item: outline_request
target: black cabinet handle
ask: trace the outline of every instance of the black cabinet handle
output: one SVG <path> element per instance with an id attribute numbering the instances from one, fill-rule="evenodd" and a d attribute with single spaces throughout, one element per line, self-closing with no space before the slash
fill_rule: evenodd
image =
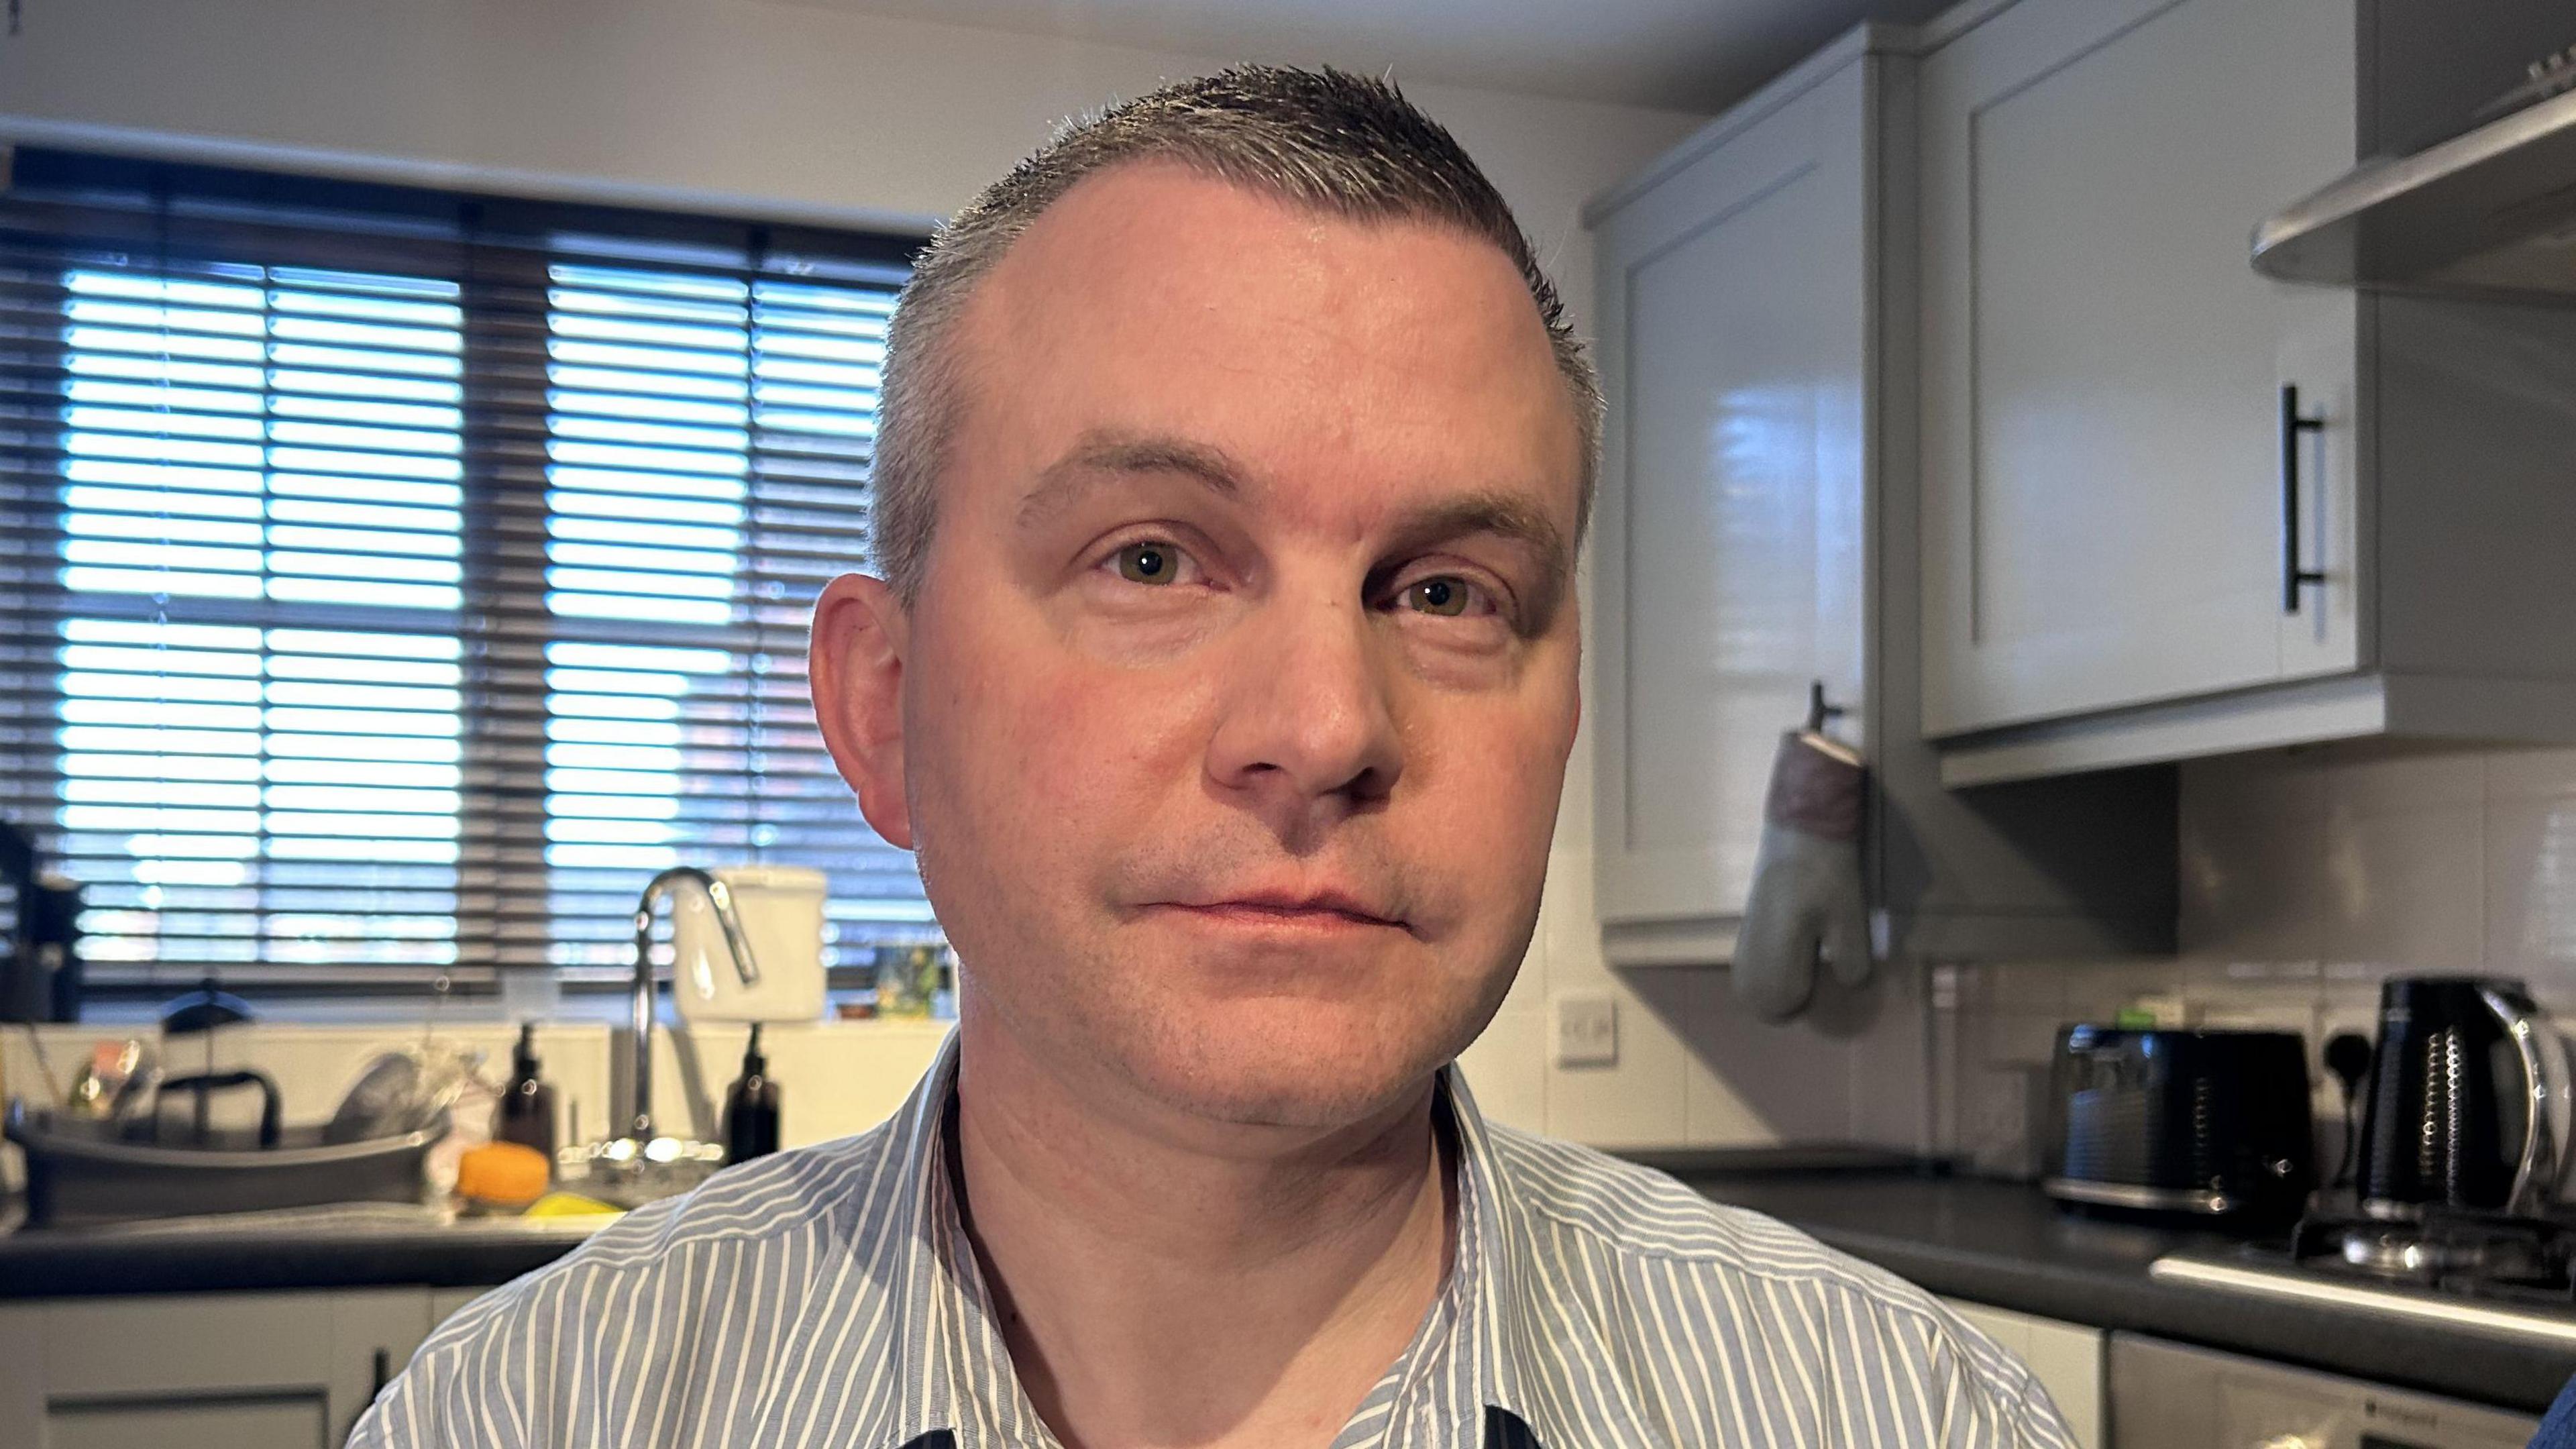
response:
<path id="1" fill-rule="evenodd" d="M 2307 434 L 2323 432 L 2328 420 L 2322 415 L 2301 415 L 2297 385 L 2284 383 L 2280 389 L 2280 429 L 2283 535 L 2283 606 L 2286 613 L 2296 614 L 2300 611 L 2301 591 L 2304 585 L 2325 583 L 2325 573 L 2303 567 L 2301 558 L 2299 476 L 2301 443 Z"/>
<path id="2" fill-rule="evenodd" d="M 372 1353 L 372 1387 L 370 1393 L 370 1402 L 380 1395 L 392 1379 L 391 1350 L 378 1346 Z"/>

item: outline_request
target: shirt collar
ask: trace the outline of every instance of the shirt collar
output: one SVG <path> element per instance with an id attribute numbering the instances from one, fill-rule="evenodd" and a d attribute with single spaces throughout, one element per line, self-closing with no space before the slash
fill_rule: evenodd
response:
<path id="1" fill-rule="evenodd" d="M 1441 1088 L 1455 1136 L 1459 1239 L 1453 1271 L 1462 1315 L 1458 1330 L 1461 1346 L 1471 1355 L 1474 1401 L 1504 1412 L 1538 1432 L 1544 1443 L 1572 1442 L 1563 1436 L 1548 1433 L 1532 1413 L 1524 1355 L 1528 1350 L 1512 1305 L 1521 1302 L 1528 1252 L 1525 1227 L 1499 1171 L 1491 1136 L 1460 1069 L 1453 1063 L 1441 1070 Z"/>
<path id="2" fill-rule="evenodd" d="M 889 1169 L 905 1186 L 883 1265 L 902 1288 L 897 1297 L 892 1367 L 899 1384 L 891 1423 L 866 1441 L 905 1446 L 934 1433 L 953 1434 L 958 1449 L 994 1449 L 1014 1445 L 1055 1444 L 1021 1390 L 961 1221 L 950 1172 L 948 1124 L 955 1095 L 959 1036 L 952 1029 L 925 1075 L 888 1125 L 893 1151 Z"/>
<path id="3" fill-rule="evenodd" d="M 930 1068 L 888 1125 L 892 1173 L 906 1185 L 888 1235 L 889 1253 L 864 1250 L 899 1282 L 894 1366 L 900 1386 L 881 1443 L 901 1446 L 942 1430 L 956 1434 L 959 1449 L 1056 1444 L 1018 1383 L 957 1208 L 949 1165 L 948 1123 L 957 1075 L 958 1033 L 951 1031 Z M 1453 1315 L 1445 1352 L 1465 1356 L 1461 1402 L 1504 1411 L 1534 1430 L 1542 1444 L 1574 1442 L 1534 1414 L 1525 1394 L 1527 1344 L 1509 1307 L 1520 1291 L 1525 1235 L 1497 1169 L 1490 1134 L 1455 1063 L 1439 1074 L 1439 1098 L 1454 1132 L 1459 1237 L 1444 1297 Z"/>

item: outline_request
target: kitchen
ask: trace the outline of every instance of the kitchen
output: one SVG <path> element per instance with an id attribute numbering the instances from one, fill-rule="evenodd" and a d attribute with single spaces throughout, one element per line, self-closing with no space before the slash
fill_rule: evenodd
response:
<path id="1" fill-rule="evenodd" d="M 1615 425 L 1588 581 L 1588 700 L 1530 958 L 1465 1069 L 1492 1119 L 1663 1161 L 1955 1299 L 2035 1365 L 2088 1443 L 2269 1442 L 2362 1411 L 2299 1379 L 2283 1420 L 2147 1439 L 2123 1414 L 2176 1395 L 2121 1386 L 2122 1335 L 2145 1335 L 2535 1416 L 2576 1361 L 2566 1341 L 2148 1273 L 2149 1262 L 2201 1240 L 2163 1222 L 2061 1212 L 2029 1185 L 2049 1172 L 2058 1032 L 2072 1021 L 2297 1031 L 2305 1040 L 2323 1176 L 2342 1153 L 2340 1092 L 2320 1053 L 2345 1031 L 2375 1038 L 2382 978 L 2460 972 L 2512 977 L 2564 1008 L 2576 917 L 2565 846 L 2576 818 L 2576 692 L 2557 542 L 2576 536 L 2576 503 L 2556 468 L 2576 339 L 2545 303 L 2467 303 L 2265 280 L 2248 254 L 2255 228 L 2356 166 L 2460 131 L 2573 35 L 2548 6 L 2487 5 L 2473 27 L 2430 5 L 2016 0 L 1785 40 L 1723 6 L 1691 19 L 1775 56 L 1661 105 L 1571 98 L 1536 65 L 1506 83 L 1408 85 L 1494 172 L 1600 347 Z M 24 3 L 0 52 L 0 116 L 19 147 L 918 234 L 1068 114 L 1243 52 L 1363 64 L 1401 38 L 1170 25 L 1153 49 L 819 5 L 360 8 L 284 3 L 174 10 Z M 433 1321 L 581 1231 L 372 1225 L 305 1241 L 142 1234 L 12 1241 L 0 1259 L 0 1420 L 79 1444 L 319 1423 L 334 1435 Z M 287 1121 L 326 1119 L 372 1057 L 427 1035 L 483 1054 L 497 1078 L 527 1014 L 571 1144 L 599 1131 L 641 1078 L 652 1115 L 708 1140 L 745 1040 L 732 1023 L 651 1034 L 638 1072 L 611 932 L 551 1001 L 531 970 L 443 1000 L 417 972 L 398 1002 L 272 1003 L 237 969 L 223 980 L 264 1016 L 226 1044 L 276 1079 Z M 1772 755 L 1818 685 L 1875 779 L 1860 869 L 1885 959 L 1865 987 L 1824 980 L 1795 1021 L 1760 1021 L 1728 968 L 1758 859 Z M 780 1025 L 765 1034 L 790 1146 L 860 1130 L 887 1113 L 930 1058 L 941 1029 L 929 1016 Z M 60 1070 L 194 984 L 165 974 L 148 997 L 99 1001 L 43 1035 Z M 2383 1443 L 2519 1443 L 2474 1419 L 2461 1436 L 2377 1430 Z M 10 1093 L 38 1094 L 41 1063 L 3 1037 Z"/>

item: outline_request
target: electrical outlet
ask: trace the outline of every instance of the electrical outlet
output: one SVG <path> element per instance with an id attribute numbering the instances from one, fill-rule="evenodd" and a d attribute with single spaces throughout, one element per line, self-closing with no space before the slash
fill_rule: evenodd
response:
<path id="1" fill-rule="evenodd" d="M 1981 1171 L 2022 1178 L 2036 1177 L 2044 1147 L 2048 1073 L 2033 1066 L 2013 1065 L 1978 1071 L 1965 1085 L 1959 1147 L 1972 1164 Z"/>
<path id="2" fill-rule="evenodd" d="M 1555 1064 L 1561 1067 L 1605 1067 L 1617 1064 L 1617 1001 L 1607 994 L 1563 994 L 1553 1000 L 1555 1035 Z"/>

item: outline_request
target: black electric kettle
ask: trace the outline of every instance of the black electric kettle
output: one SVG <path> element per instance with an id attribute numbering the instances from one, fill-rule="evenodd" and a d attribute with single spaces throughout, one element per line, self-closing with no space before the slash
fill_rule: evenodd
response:
<path id="1" fill-rule="evenodd" d="M 2558 1030 L 2518 981 L 2471 977 L 2396 977 L 2383 982 L 2377 1043 L 2360 1146 L 2357 1179 L 2362 1210 L 2374 1218 L 2415 1218 L 2429 1208 L 2529 1215 L 2552 1205 L 2567 1129 L 2568 1058 Z"/>

